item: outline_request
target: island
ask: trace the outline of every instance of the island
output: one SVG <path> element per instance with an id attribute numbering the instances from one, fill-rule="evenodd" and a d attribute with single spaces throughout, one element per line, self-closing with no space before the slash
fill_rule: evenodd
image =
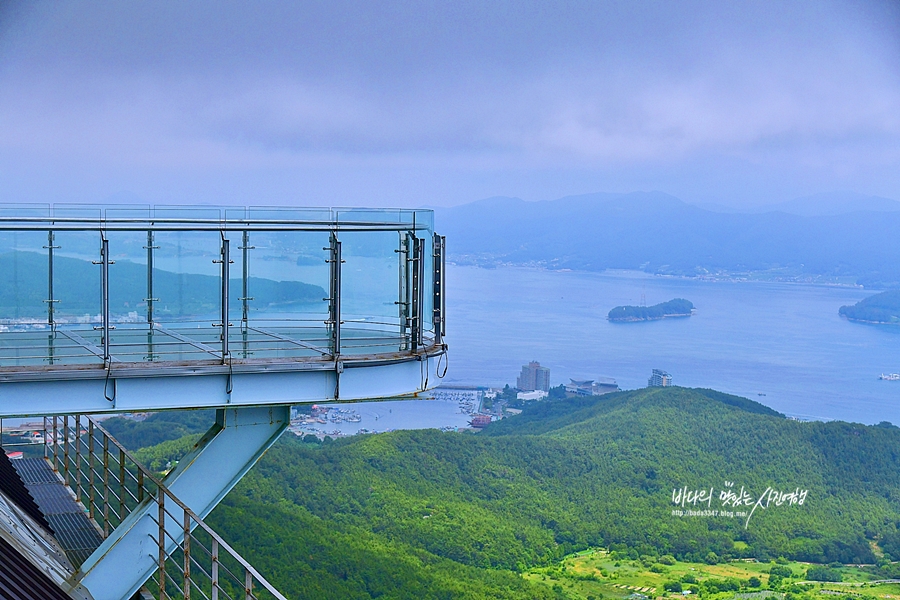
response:
<path id="1" fill-rule="evenodd" d="M 663 319 L 673 317 L 688 317 L 692 315 L 694 307 L 691 301 L 681 298 L 677 298 L 672 300 L 651 306 L 618 306 L 610 310 L 608 314 L 608 320 L 615 322 L 631 322 Z"/>
<path id="2" fill-rule="evenodd" d="M 852 321 L 882 324 L 900 324 L 900 289 L 879 293 L 864 299 L 853 305 L 842 306 L 839 310 L 839 315 Z"/>

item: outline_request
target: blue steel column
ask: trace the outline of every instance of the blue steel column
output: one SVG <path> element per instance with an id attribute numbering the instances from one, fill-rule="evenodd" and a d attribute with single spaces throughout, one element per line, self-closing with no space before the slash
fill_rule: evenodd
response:
<path id="1" fill-rule="evenodd" d="M 205 518 L 290 424 L 290 405 L 264 408 L 218 409 L 216 423 L 200 440 L 194 450 L 180 460 L 177 467 L 163 480 L 170 491 L 201 518 Z M 157 569 L 158 547 L 154 539 L 159 535 L 158 504 L 149 497 L 142 506 L 134 511 L 111 534 L 82 566 L 76 576 L 97 600 L 118 600 L 131 597 Z M 166 554 L 170 554 L 184 536 L 184 512 L 173 502 L 166 502 L 169 516 L 166 520 L 167 541 Z"/>

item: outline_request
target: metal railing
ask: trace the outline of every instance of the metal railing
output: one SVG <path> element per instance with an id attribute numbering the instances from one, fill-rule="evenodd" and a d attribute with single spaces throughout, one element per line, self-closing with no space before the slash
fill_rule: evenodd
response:
<path id="1" fill-rule="evenodd" d="M 44 455 L 102 534 L 105 539 L 138 508 L 156 506 L 147 513 L 155 524 L 155 571 L 142 589 L 158 599 L 255 600 L 286 599 L 261 575 L 198 516 L 169 490 L 158 476 L 146 468 L 95 420 L 85 415 L 44 417 Z"/>
<path id="2" fill-rule="evenodd" d="M 444 239 L 433 232 L 431 211 L 232 209 L 152 207 L 0 207 L 0 277 L 0 283 L 7 286 L 10 305 L 0 306 L 0 367 L 45 371 L 47 366 L 94 365 L 113 372 L 124 363 L 185 362 L 226 365 L 241 361 L 245 370 L 260 362 L 276 360 L 332 362 L 376 355 L 387 360 L 418 358 L 423 353 L 440 351 L 444 327 Z M 384 277 L 360 276 L 372 267 L 365 261 L 378 260 Z M 374 300 L 364 307 L 359 301 L 366 296 Z M 237 241 L 240 252 L 232 252 L 231 240 Z M 251 264 L 264 275 L 251 276 Z M 80 269 L 81 276 L 73 280 L 72 269 Z M 321 290 L 321 296 L 312 297 L 312 288 Z M 306 293 L 287 292 L 305 287 Z"/>

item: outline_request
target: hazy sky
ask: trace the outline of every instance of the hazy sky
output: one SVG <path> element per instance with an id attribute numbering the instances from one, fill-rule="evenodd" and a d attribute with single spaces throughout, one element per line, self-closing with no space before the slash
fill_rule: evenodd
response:
<path id="1" fill-rule="evenodd" d="M 900 198 L 900 1 L 593 2 L 368 2 L 312 1 L 196 2 L 0 2 L 0 201 L 101 201 L 115 194 L 155 203 L 182 202 L 364 205 L 455 205 L 498 194 L 537 200 L 598 191 L 662 190 L 692 201 L 754 206 L 820 192 L 844 190 Z"/>

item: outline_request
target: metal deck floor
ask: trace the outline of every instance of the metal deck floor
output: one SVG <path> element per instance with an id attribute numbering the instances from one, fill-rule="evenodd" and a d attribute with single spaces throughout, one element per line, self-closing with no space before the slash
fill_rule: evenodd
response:
<path id="1" fill-rule="evenodd" d="M 103 538 L 94 523 L 89 519 L 81 505 L 76 502 L 72 494 L 53 470 L 51 466 L 44 458 L 13 460 L 16 470 L 53 530 L 57 540 L 69 559 L 76 567 L 82 564 L 102 542 Z"/>

